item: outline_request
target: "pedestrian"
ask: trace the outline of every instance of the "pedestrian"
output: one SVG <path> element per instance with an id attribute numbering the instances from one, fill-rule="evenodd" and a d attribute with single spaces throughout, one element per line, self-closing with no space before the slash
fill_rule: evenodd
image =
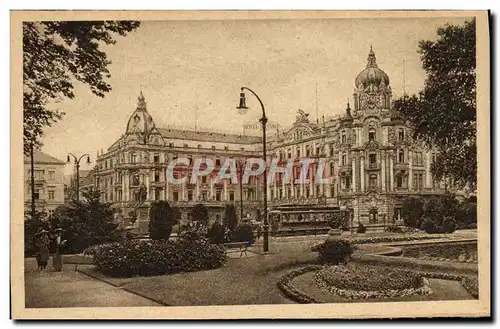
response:
<path id="1" fill-rule="evenodd" d="M 36 240 L 38 249 L 37 258 L 38 270 L 42 271 L 43 270 L 47 267 L 49 256 L 49 250 L 50 240 L 48 236 L 48 231 L 44 230 L 43 230 L 37 234 L 37 238 Z"/>
<path id="2" fill-rule="evenodd" d="M 258 224 L 257 231 L 257 240 L 259 241 L 261 237 L 262 231 L 261 226 L 262 225 Z"/>
<path id="3" fill-rule="evenodd" d="M 61 271 L 62 269 L 62 264 L 63 266 L 60 250 L 66 241 L 62 241 L 62 228 L 58 228 L 54 231 L 56 232 L 55 247 L 55 253 L 53 257 L 53 266 L 56 271 Z"/>

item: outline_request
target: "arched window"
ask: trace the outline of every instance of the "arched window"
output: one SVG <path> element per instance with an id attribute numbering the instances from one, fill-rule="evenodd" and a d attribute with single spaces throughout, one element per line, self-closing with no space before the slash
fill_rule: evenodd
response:
<path id="1" fill-rule="evenodd" d="M 343 166 L 347 165 L 347 156 L 344 152 L 344 154 L 342 154 L 342 164 Z"/>
<path id="2" fill-rule="evenodd" d="M 404 160 L 404 150 L 402 149 L 400 149 L 398 153 L 398 163 L 402 163 L 406 162 Z"/>
<path id="3" fill-rule="evenodd" d="M 370 143 L 372 141 L 376 141 L 376 132 L 374 128 L 370 128 L 368 134 L 369 139 Z"/>
<path id="4" fill-rule="evenodd" d="M 346 143 L 347 141 L 346 131 L 342 131 L 341 134 L 341 141 L 342 143 Z"/>
<path id="5" fill-rule="evenodd" d="M 369 176 L 369 187 L 372 188 L 376 188 L 377 186 L 377 175 L 373 174 Z"/>
<path id="6" fill-rule="evenodd" d="M 137 157 L 135 153 L 131 153 L 130 156 L 130 163 L 135 164 L 137 159 Z"/>

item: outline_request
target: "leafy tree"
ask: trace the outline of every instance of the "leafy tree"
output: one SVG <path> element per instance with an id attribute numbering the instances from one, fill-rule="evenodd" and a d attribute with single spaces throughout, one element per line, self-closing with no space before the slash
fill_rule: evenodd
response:
<path id="1" fill-rule="evenodd" d="M 111 207 L 111 203 L 100 203 L 100 192 L 95 189 L 83 192 L 83 200 L 79 201 L 73 200 L 67 205 L 59 207 L 54 213 L 52 223 L 58 223 L 59 227 L 63 229 L 63 239 L 67 240 L 64 252 L 78 253 L 92 245 L 118 241 L 122 238 L 122 231 L 120 225 L 114 221 L 114 211 Z"/>
<path id="2" fill-rule="evenodd" d="M 197 204 L 193 207 L 192 214 L 192 218 L 198 225 L 202 225 L 207 226 L 208 224 L 208 217 L 209 219 L 208 213 L 208 209 L 202 204 Z"/>
<path id="3" fill-rule="evenodd" d="M 436 41 L 419 41 L 419 52 L 427 77 L 424 88 L 418 95 L 405 96 L 395 101 L 394 108 L 400 111 L 414 129 L 414 138 L 420 140 L 429 147 L 433 147 L 439 151 L 436 161 L 432 164 L 431 169 L 435 179 L 451 178 L 458 187 L 468 186 L 473 192 L 476 188 L 477 177 L 476 156 L 476 58 L 475 20 L 466 21 L 462 26 L 448 25 L 437 30 L 438 37 Z"/>
<path id="4" fill-rule="evenodd" d="M 131 21 L 44 21 L 42 22 L 23 22 L 23 76 L 24 150 L 25 154 L 29 154 L 31 145 L 37 148 L 41 145 L 40 139 L 43 135 L 43 129 L 61 119 L 64 114 L 53 107 L 62 97 L 75 98 L 73 80 L 87 84 L 95 95 L 102 97 L 112 89 L 107 82 L 110 77 L 108 67 L 111 62 L 102 49 L 102 44 L 110 45 L 116 43 L 115 35 L 125 36 L 139 26 L 139 22 Z"/>
<path id="5" fill-rule="evenodd" d="M 223 220 L 223 225 L 226 229 L 230 230 L 234 230 L 237 227 L 238 223 L 235 206 L 232 204 L 227 204 L 225 210 Z"/>
<path id="6" fill-rule="evenodd" d="M 151 239 L 156 240 L 168 240 L 171 234 L 174 223 L 174 213 L 168 202 L 164 201 L 157 201 L 152 203 L 149 213 L 149 234 Z"/>
<path id="7" fill-rule="evenodd" d="M 45 220 L 47 216 L 44 211 L 35 211 L 35 217 L 34 215 L 35 221 L 32 217 L 31 211 L 25 212 L 24 229 L 24 247 L 25 255 L 29 256 L 33 255 L 36 251 L 35 237 L 36 233 L 43 229 L 49 230 L 49 224 Z"/>
<path id="8" fill-rule="evenodd" d="M 404 222 L 406 226 L 416 228 L 420 228 L 421 224 L 421 220 L 424 210 L 424 202 L 420 198 L 412 197 L 406 197 L 403 201 L 401 212 L 402 217 Z"/>
<path id="9" fill-rule="evenodd" d="M 217 244 L 223 244 L 225 239 L 225 233 L 224 226 L 218 222 L 214 222 L 209 231 L 207 235 L 211 242 Z"/>

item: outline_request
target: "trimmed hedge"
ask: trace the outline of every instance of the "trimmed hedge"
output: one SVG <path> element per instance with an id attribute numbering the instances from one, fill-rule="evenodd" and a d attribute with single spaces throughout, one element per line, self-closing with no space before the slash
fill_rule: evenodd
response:
<path id="1" fill-rule="evenodd" d="M 314 246 L 311 250 L 319 253 L 319 261 L 323 263 L 332 264 L 347 263 L 350 259 L 352 255 L 356 248 L 352 243 L 346 240 L 342 239 L 336 239 L 332 240 L 328 240 L 318 245 Z"/>
<path id="2" fill-rule="evenodd" d="M 114 277 L 148 276 L 212 269 L 221 267 L 226 261 L 226 254 L 223 247 L 210 243 L 209 239 L 193 235 L 184 235 L 180 239 L 173 241 L 166 241 L 162 240 L 154 241 L 134 241 L 134 240 L 103 245 L 93 250 L 94 258 L 94 264 L 101 272 Z"/>

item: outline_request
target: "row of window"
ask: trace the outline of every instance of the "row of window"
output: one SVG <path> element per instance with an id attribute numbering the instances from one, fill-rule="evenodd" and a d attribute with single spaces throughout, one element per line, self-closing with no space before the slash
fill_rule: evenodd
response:
<path id="1" fill-rule="evenodd" d="M 35 180 L 44 180 L 45 178 L 45 170 L 41 170 L 37 169 L 34 172 L 34 176 Z M 56 179 L 56 172 L 53 170 L 49 170 L 47 171 L 48 175 L 48 180 L 51 181 L 55 181 Z M 29 170 L 28 173 L 28 177 L 31 177 L 31 170 Z"/>
<path id="2" fill-rule="evenodd" d="M 44 200 L 46 199 L 42 198 L 42 194 L 40 189 L 35 189 L 34 192 L 34 196 L 35 200 Z M 47 200 L 53 201 L 54 199 L 55 201 L 55 190 L 48 190 L 47 193 Z M 31 197 L 31 190 L 28 191 Z"/>

